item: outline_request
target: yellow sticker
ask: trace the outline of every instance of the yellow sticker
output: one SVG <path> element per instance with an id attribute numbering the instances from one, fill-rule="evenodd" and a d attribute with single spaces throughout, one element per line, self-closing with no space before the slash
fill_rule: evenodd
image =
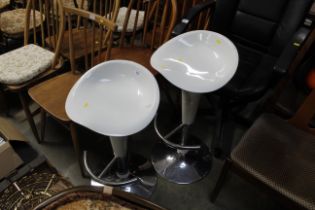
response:
<path id="1" fill-rule="evenodd" d="M 299 47 L 300 45 L 301 44 L 294 42 L 296 43 L 293 43 L 294 46 Z"/>
<path id="2" fill-rule="evenodd" d="M 217 39 L 216 42 L 217 44 L 221 44 L 223 42 L 219 39 Z"/>
<path id="3" fill-rule="evenodd" d="M 180 57 L 176 60 L 183 62 L 185 60 L 181 57 Z"/>
<path id="4" fill-rule="evenodd" d="M 89 104 L 90 103 L 86 102 L 83 104 L 83 108 L 88 108 Z"/>
<path id="5" fill-rule="evenodd" d="M 168 67 L 165 65 L 161 65 L 159 66 L 163 69 L 166 69 Z"/>

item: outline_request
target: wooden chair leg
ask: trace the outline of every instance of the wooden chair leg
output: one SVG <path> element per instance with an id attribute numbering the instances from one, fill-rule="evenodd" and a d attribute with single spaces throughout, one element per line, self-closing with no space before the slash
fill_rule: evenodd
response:
<path id="1" fill-rule="evenodd" d="M 1 105 L 0 105 L 6 115 L 7 116 L 11 115 L 9 113 L 9 110 L 10 112 L 7 99 L 5 94 L 4 91 L 0 90 L 0 99 Z"/>
<path id="2" fill-rule="evenodd" d="M 219 177 L 218 181 L 216 183 L 215 187 L 211 193 L 210 197 L 210 201 L 213 202 L 215 202 L 218 195 L 222 188 L 224 184 L 228 173 L 231 167 L 231 160 L 229 160 L 227 159 L 224 164 Z"/>
<path id="3" fill-rule="evenodd" d="M 26 98 L 23 92 L 19 92 L 19 97 L 22 104 L 22 106 L 26 115 L 28 122 L 37 141 L 39 143 L 40 143 L 40 139 L 38 133 L 34 120 L 30 111 L 29 106 L 27 102 Z"/>
<path id="4" fill-rule="evenodd" d="M 46 123 L 46 112 L 45 110 L 41 108 L 40 111 L 40 123 L 41 131 L 40 129 L 41 138 L 41 142 L 44 142 L 45 137 Z"/>
<path id="5" fill-rule="evenodd" d="M 78 139 L 76 127 L 74 123 L 72 122 L 70 122 L 70 128 L 71 136 L 74 148 L 80 168 L 82 176 L 85 177 L 86 177 L 85 173 L 84 172 L 84 168 L 83 161 L 81 155 L 81 151 Z"/>

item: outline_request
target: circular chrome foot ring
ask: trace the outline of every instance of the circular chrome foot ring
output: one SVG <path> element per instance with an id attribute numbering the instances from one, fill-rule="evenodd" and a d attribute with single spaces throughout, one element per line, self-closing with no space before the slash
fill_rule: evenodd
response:
<path id="1" fill-rule="evenodd" d="M 203 144 L 201 144 L 201 149 L 197 150 L 180 150 L 169 147 L 163 143 L 159 143 L 159 144 L 155 146 L 151 156 L 152 163 L 157 173 L 162 177 L 174 183 L 181 184 L 190 184 L 197 181 L 202 179 L 208 174 L 211 169 L 212 163 L 212 157 L 210 152 L 208 148 Z"/>
<path id="2" fill-rule="evenodd" d="M 102 176 L 98 176 L 92 172 L 87 163 L 87 153 L 85 150 L 84 155 L 84 162 L 85 168 L 92 179 L 91 181 L 91 185 L 96 186 L 102 186 L 106 185 L 115 187 L 127 192 L 133 193 L 146 198 L 149 198 L 155 189 L 157 183 L 157 179 L 156 174 L 150 162 L 140 157 L 136 157 L 141 160 L 141 165 L 139 165 L 131 171 L 129 172 L 129 176 L 125 178 L 118 175 L 115 171 L 114 166 L 112 169 L 110 165 L 113 164 L 114 160 L 110 162 L 106 168 L 107 172 L 102 174 Z"/>

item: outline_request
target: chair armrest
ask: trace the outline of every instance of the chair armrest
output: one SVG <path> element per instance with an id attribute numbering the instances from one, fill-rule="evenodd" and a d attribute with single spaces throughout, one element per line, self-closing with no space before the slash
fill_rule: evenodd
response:
<path id="1" fill-rule="evenodd" d="M 195 17 L 201 13 L 203 11 L 210 8 L 214 9 L 216 4 L 216 1 L 214 0 L 209 0 L 204 2 L 203 2 L 194 6 L 190 9 L 185 17 L 181 19 L 181 22 L 175 26 L 172 32 L 172 36 L 176 36 L 182 34 L 187 28 L 189 24 L 193 21 Z"/>
<path id="2" fill-rule="evenodd" d="M 310 33 L 311 30 L 310 29 L 305 27 L 302 27 L 295 33 L 293 38 L 285 48 L 278 59 L 274 67 L 273 68 L 275 72 L 281 75 L 286 74 L 289 68 L 292 61 L 295 57 L 299 49 Z"/>

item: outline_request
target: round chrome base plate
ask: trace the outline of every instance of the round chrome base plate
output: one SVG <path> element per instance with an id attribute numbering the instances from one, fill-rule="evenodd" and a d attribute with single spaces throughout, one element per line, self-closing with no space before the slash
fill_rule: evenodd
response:
<path id="1" fill-rule="evenodd" d="M 157 182 L 157 178 L 155 170 L 153 168 L 151 163 L 143 157 L 137 155 L 132 158 L 133 159 L 137 159 L 133 162 L 138 165 L 137 166 L 133 165 L 130 169 L 130 173 L 128 177 L 122 178 L 116 175 L 114 167 L 113 169 L 110 173 L 102 177 L 102 180 L 105 180 L 113 182 L 119 182 L 129 180 L 137 176 L 137 180 L 129 184 L 122 185 L 118 186 L 114 186 L 117 188 L 126 192 L 136 194 L 145 198 L 149 198 L 152 194 L 155 189 Z M 92 179 L 91 181 L 91 185 L 94 186 L 103 186 L 103 184 L 99 183 L 96 181 Z"/>
<path id="2" fill-rule="evenodd" d="M 155 170 L 162 177 L 166 179 L 171 182 L 179 184 L 190 184 L 199 180 L 200 180 L 208 174 L 211 169 L 212 163 L 212 157 L 210 152 L 206 145 L 202 144 L 202 149 L 198 150 L 177 150 L 166 145 L 162 143 L 158 143 L 154 148 L 151 156 L 151 160 Z"/>

